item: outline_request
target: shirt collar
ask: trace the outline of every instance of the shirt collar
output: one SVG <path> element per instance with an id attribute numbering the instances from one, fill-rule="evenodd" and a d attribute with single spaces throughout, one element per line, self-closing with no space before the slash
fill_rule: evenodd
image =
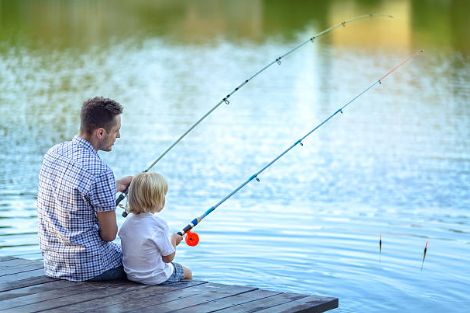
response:
<path id="1" fill-rule="evenodd" d="M 98 155 L 97 151 L 95 150 L 90 142 L 83 138 L 77 135 L 73 138 L 72 142 L 73 142 L 82 146 L 87 149 L 91 151 L 95 154 Z"/>

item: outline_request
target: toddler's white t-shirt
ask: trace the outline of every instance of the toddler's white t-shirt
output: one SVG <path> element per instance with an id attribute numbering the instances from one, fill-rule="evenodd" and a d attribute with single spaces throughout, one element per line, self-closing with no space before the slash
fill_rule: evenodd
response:
<path id="1" fill-rule="evenodd" d="M 166 263 L 162 260 L 162 256 L 166 256 L 172 254 L 175 250 L 168 236 L 169 228 L 166 222 L 162 219 L 150 213 L 143 213 L 139 214 L 129 214 L 118 233 L 121 241 L 123 256 L 123 266 L 129 280 L 152 285 L 159 284 L 167 280 L 173 274 L 174 268 L 171 263 Z"/>

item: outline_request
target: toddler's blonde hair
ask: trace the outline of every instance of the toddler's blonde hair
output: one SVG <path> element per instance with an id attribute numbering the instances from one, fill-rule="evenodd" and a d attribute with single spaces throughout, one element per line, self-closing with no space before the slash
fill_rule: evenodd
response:
<path id="1" fill-rule="evenodd" d="M 133 178 L 129 188 L 128 197 L 129 212 L 136 214 L 145 213 L 154 213 L 159 212 L 163 209 L 165 202 L 165 196 L 168 190 L 168 185 L 163 176 L 157 173 L 145 172 L 139 174 Z"/>

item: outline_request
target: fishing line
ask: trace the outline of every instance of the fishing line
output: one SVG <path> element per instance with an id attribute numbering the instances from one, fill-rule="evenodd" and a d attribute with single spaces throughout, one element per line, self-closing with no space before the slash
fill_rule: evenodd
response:
<path id="1" fill-rule="evenodd" d="M 351 99 L 323 121 L 308 132 L 302 137 L 296 141 L 289 147 L 258 171 L 250 177 L 221 200 L 205 212 L 200 216 L 194 219 L 185 227 L 178 234 L 182 236 L 187 233 L 188 233 L 186 240 L 187 244 L 191 246 L 196 245 L 199 239 L 196 234 L 189 231 L 198 224 L 208 215 L 212 212 L 219 206 L 239 191 L 249 183 L 255 179 L 259 182 L 260 180 L 258 176 L 292 149 L 298 145 L 304 146 L 302 142 L 305 139 L 339 113 L 343 113 L 344 109 L 357 99 L 375 86 L 380 85 L 384 79 L 394 72 L 400 67 L 423 52 L 423 50 L 419 50 L 405 59 L 387 72 L 376 81 Z"/>
<path id="2" fill-rule="evenodd" d="M 306 40 L 280 56 L 259 70 L 250 77 L 237 86 L 234 90 L 229 93 L 192 125 L 174 142 L 143 171 L 148 172 L 153 167 L 183 139 L 187 135 L 223 103 L 230 104 L 229 98 L 256 77 L 275 64 L 281 65 L 282 59 L 293 53 L 310 42 L 314 42 L 315 39 L 321 37 L 338 28 L 343 27 L 350 23 L 369 18 L 379 17 L 394 18 L 390 15 L 380 14 L 369 14 L 365 15 L 357 16 L 334 25 L 326 29 Z M 116 207 L 126 197 L 127 189 L 116 198 Z M 128 214 L 126 211 L 122 213 L 124 217 Z"/>

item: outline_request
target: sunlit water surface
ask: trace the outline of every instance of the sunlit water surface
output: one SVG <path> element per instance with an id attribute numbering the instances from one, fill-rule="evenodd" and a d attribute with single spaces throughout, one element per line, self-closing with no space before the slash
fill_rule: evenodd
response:
<path id="1" fill-rule="evenodd" d="M 196 279 L 235 285 L 247 285 L 268 289 L 339 297 L 340 312 L 460 312 L 469 305 L 470 211 L 470 106 L 470 63 L 468 58 L 457 53 L 443 53 L 430 50 L 400 69 L 351 105 L 265 172 L 206 218 L 197 228 L 201 242 L 195 249 L 182 244 L 178 249 L 177 261 L 190 267 Z M 115 98 L 125 106 L 121 135 L 112 152 L 100 154 L 119 176 L 140 172 L 194 122 L 245 79 L 318 29 L 309 29 L 288 42 L 272 39 L 259 43 L 216 41 L 205 44 L 179 46 L 157 39 L 114 42 L 80 51 L 46 52 L 3 46 L 0 61 L 0 136 L 0 255 L 41 259 L 36 231 L 36 208 L 37 176 L 42 156 L 51 145 L 71 138 L 77 132 L 80 103 L 88 96 L 103 95 Z M 316 125 L 414 51 L 344 49 L 316 43 L 307 46 L 266 71 L 233 96 L 229 105 L 223 105 L 187 137 L 154 168 L 166 177 L 170 185 L 164 217 L 175 232 L 216 203 Z M 423 249 L 427 240 L 429 245 L 426 259 L 422 268 Z M 383 242 L 381 254 L 378 249 L 380 235 Z"/>

